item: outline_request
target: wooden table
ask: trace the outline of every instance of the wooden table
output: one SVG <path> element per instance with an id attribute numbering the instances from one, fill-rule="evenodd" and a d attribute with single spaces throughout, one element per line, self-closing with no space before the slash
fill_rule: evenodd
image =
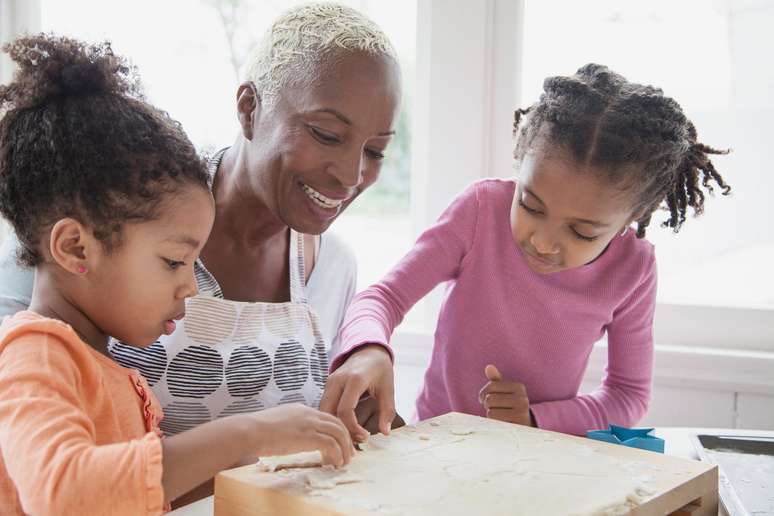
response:
<path id="1" fill-rule="evenodd" d="M 663 427 L 656 430 L 656 435 L 665 439 L 665 454 L 695 460 L 699 459 L 691 441 L 692 436 L 699 433 L 718 433 L 726 435 L 741 435 L 774 437 L 774 431 L 694 428 Z M 170 516 L 212 516 L 214 512 L 213 507 L 213 497 L 208 497 L 204 499 L 171 512 Z M 721 507 L 719 516 L 727 516 Z"/>

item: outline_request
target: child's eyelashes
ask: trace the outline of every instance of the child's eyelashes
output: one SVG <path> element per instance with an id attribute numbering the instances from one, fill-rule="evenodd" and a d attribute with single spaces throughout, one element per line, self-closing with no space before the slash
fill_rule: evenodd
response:
<path id="1" fill-rule="evenodd" d="M 176 270 L 181 267 L 186 265 L 185 262 L 173 260 L 165 258 L 164 259 L 164 260 L 170 270 Z"/>
<path id="2" fill-rule="evenodd" d="M 571 227 L 572 232 L 574 237 L 584 241 L 591 242 L 595 241 L 599 236 L 590 236 L 584 235 L 580 233 L 575 229 Z M 531 207 L 524 203 L 523 201 L 519 200 L 519 206 L 529 213 L 533 215 L 542 215 L 542 212 L 537 209 Z"/>
<path id="3" fill-rule="evenodd" d="M 541 213 L 538 209 L 532 208 L 527 205 L 523 201 L 519 200 L 519 205 L 528 212 L 532 214 L 541 214 Z"/>
<path id="4" fill-rule="evenodd" d="M 590 241 L 588 242 L 594 241 L 599 237 L 597 236 L 587 236 L 580 233 L 576 230 L 573 228 L 572 230 L 575 236 L 580 239 L 586 241 Z"/>

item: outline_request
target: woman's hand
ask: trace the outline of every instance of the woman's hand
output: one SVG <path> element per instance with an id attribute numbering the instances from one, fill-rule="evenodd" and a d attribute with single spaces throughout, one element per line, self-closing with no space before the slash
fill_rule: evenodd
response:
<path id="1" fill-rule="evenodd" d="M 378 406 L 378 430 L 385 435 L 389 434 L 392 422 L 395 417 L 394 396 L 394 383 L 392 362 L 389 353 L 381 345 L 366 345 L 354 351 L 336 371 L 329 376 L 320 404 L 320 410 L 338 416 L 343 422 L 354 439 L 361 442 L 368 438 L 369 432 L 359 424 L 355 410 L 363 394 L 367 392 L 371 397 L 375 398 Z"/>
<path id="2" fill-rule="evenodd" d="M 511 381 L 504 381 L 500 373 L 494 365 L 486 365 L 485 374 L 489 381 L 481 390 L 479 394 L 479 400 L 484 406 L 487 418 L 528 426 L 533 426 L 529 406 L 529 401 L 525 387 L 522 383 Z"/>
<path id="3" fill-rule="evenodd" d="M 253 422 L 251 432 L 255 446 L 255 453 L 259 456 L 272 456 L 317 450 L 321 452 L 323 464 L 328 464 L 339 467 L 349 463 L 355 451 L 350 435 L 340 419 L 318 410 L 299 404 L 288 404 L 248 414 Z"/>

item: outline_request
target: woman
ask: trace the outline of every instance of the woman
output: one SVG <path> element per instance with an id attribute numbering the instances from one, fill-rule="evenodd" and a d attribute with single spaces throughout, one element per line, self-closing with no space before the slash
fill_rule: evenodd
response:
<path id="1" fill-rule="evenodd" d="M 186 316 L 170 334 L 143 351 L 113 341 L 110 351 L 120 364 L 140 369 L 164 407 L 163 430 L 170 435 L 222 416 L 296 402 L 317 406 L 323 394 L 331 348 L 355 287 L 355 263 L 351 251 L 326 230 L 340 213 L 378 177 L 384 152 L 394 132 L 400 100 L 400 75 L 395 53 L 384 33 L 372 22 L 348 7 L 318 3 L 293 9 L 277 19 L 251 61 L 247 81 L 240 85 L 235 98 L 240 131 L 233 145 L 217 153 L 210 162 L 216 208 L 214 227 L 195 267 L 200 295 L 189 302 Z M 339 413 L 357 438 L 364 432 L 355 419 L 354 407 L 367 386 L 356 382 L 358 364 L 371 370 L 373 362 L 384 365 L 390 358 L 382 348 L 367 347 L 355 353 L 338 374 L 338 384 L 362 388 L 350 407 L 344 388 L 326 397 L 329 411 Z M 0 308 L 6 314 L 25 308 L 31 291 L 31 272 L 20 271 L 13 260 L 15 241 L 11 237 L 0 260 Z M 371 392 L 387 402 L 379 415 L 380 427 L 386 433 L 393 415 L 392 397 Z M 376 411 L 370 406 L 358 416 L 362 424 Z"/>

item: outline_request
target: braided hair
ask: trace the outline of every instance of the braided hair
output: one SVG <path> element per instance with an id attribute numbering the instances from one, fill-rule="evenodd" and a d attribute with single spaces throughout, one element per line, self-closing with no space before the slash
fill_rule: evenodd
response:
<path id="1" fill-rule="evenodd" d="M 19 67 L 12 82 L 0 89 L 0 214 L 10 222 L 20 242 L 18 261 L 25 266 L 38 266 L 44 259 L 39 247 L 43 232 L 61 218 L 72 217 L 89 227 L 108 252 L 120 243 L 120 229 L 125 222 L 150 220 L 158 216 L 162 197 L 185 184 L 195 184 L 207 189 L 209 178 L 206 166 L 176 121 L 144 101 L 136 71 L 125 59 L 114 54 L 108 42 L 92 45 L 68 38 L 40 34 L 18 38 L 2 47 Z"/>
<path id="2" fill-rule="evenodd" d="M 713 181 L 726 196 L 731 190 L 715 168 L 709 155 L 729 153 L 697 142 L 697 130 L 674 99 L 664 96 L 662 90 L 652 86 L 633 83 L 602 65 L 587 64 L 570 77 L 560 76 L 546 78 L 543 87 L 544 91 L 537 103 L 526 109 L 516 110 L 514 117 L 514 136 L 518 137 L 514 153 L 517 161 L 521 159 L 539 134 L 546 136 L 551 144 L 556 145 L 577 162 L 602 172 L 607 180 L 634 192 L 636 200 L 632 213 L 637 214 L 637 238 L 644 237 L 653 213 L 664 203 L 670 215 L 662 225 L 678 232 L 685 220 L 688 206 L 698 215 L 703 212 L 705 197 L 702 187 L 709 193 L 713 192 Z"/>

